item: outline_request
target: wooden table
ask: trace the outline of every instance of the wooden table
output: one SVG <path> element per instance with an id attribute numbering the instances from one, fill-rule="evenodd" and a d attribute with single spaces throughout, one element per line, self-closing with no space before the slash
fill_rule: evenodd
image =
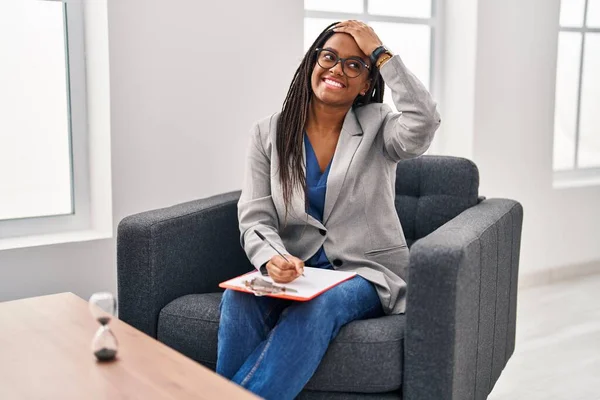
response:
<path id="1" fill-rule="evenodd" d="M 119 349 L 116 361 L 105 363 L 97 362 L 91 350 L 91 341 L 99 325 L 90 314 L 87 302 L 71 293 L 53 295 L 0 303 L 0 399 L 241 399 L 259 399 L 255 395 L 125 323 L 114 318 L 110 325 L 119 342 Z"/>

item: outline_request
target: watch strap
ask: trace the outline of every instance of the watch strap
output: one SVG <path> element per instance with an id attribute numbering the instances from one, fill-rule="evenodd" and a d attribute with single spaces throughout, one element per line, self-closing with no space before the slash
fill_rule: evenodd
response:
<path id="1" fill-rule="evenodd" d="M 386 52 L 389 52 L 387 48 L 384 46 L 382 45 L 378 47 L 371 53 L 370 57 L 371 65 L 374 66 L 375 66 L 378 59 L 380 55 Z"/>

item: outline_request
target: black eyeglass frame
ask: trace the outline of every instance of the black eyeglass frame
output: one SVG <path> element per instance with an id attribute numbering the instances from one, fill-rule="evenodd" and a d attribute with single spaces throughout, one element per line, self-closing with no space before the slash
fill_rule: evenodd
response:
<path id="1" fill-rule="evenodd" d="M 345 62 L 348 60 L 357 61 L 370 72 L 371 68 L 366 62 L 358 57 L 352 56 L 354 57 L 343 58 L 339 57 L 337 53 L 332 50 L 324 48 L 316 48 L 315 51 L 317 54 L 316 61 L 318 65 L 322 68 L 326 69 L 330 69 L 334 68 L 337 64 L 341 62 L 342 68 L 342 72 L 351 79 L 356 78 L 362 75 L 362 70 L 358 75 L 354 76 L 349 76 L 345 71 Z M 329 67 L 323 67 L 319 62 L 319 55 L 322 51 L 326 51 L 335 55 L 336 59 L 333 65 Z"/>

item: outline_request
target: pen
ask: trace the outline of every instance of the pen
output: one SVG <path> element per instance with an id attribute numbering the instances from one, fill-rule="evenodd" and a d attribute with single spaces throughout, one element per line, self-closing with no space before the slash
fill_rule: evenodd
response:
<path id="1" fill-rule="evenodd" d="M 254 230 L 254 231 L 262 241 L 266 242 L 267 244 L 289 263 L 291 263 L 289 259 L 287 258 L 273 246 L 273 245 L 266 237 L 256 230 Z M 301 276 L 305 276 L 303 272 Z"/>

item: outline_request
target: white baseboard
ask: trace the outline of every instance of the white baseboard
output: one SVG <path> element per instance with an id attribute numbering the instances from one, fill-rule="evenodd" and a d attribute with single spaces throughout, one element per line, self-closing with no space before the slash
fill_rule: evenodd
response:
<path id="1" fill-rule="evenodd" d="M 525 273 L 519 275 L 519 281 L 518 285 L 520 289 L 550 284 L 589 275 L 600 274 L 600 260 L 581 264 L 568 265 Z"/>

